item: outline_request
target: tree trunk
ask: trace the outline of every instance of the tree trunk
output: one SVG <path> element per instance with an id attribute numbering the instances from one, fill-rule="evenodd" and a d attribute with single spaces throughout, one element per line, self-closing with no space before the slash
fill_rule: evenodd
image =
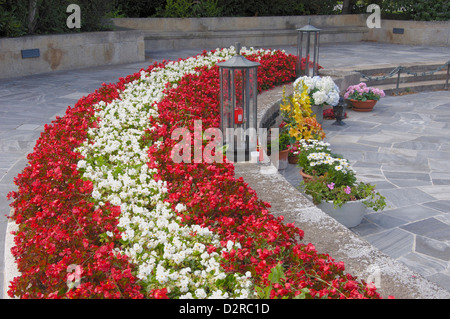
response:
<path id="1" fill-rule="evenodd" d="M 342 14 L 350 14 L 354 13 L 354 12 L 353 8 L 357 1 L 355 0 L 344 0 L 343 3 Z M 373 2 L 368 1 L 371 3 Z"/>
<path id="2" fill-rule="evenodd" d="M 342 14 L 349 14 L 350 12 L 350 5 L 351 0 L 345 0 L 343 1 Z"/>
<path id="3" fill-rule="evenodd" d="M 28 33 L 30 34 L 34 33 L 36 26 L 37 19 L 38 5 L 38 0 L 29 0 L 28 13 Z"/>

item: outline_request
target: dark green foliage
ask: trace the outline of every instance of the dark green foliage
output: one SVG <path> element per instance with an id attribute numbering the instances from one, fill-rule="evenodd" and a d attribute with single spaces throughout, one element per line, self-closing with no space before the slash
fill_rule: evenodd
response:
<path id="1" fill-rule="evenodd" d="M 387 19 L 405 20 L 428 21 L 446 21 L 450 20 L 450 1 L 446 0 L 362 0 L 358 1 L 352 0 L 350 9 L 351 13 L 366 13 L 366 9 L 368 5 L 373 3 L 379 5 L 381 9 L 381 17 Z"/>
<path id="2" fill-rule="evenodd" d="M 341 10 L 335 8 L 344 1 L 329 0 L 199 0 L 0 0 L 0 37 L 13 37 L 28 34 L 40 34 L 97 31 L 110 29 L 104 18 L 119 17 L 134 17 L 138 18 L 151 17 L 175 17 L 179 18 L 196 17 L 220 17 L 311 15 L 340 14 Z M 350 0 L 348 9 L 349 13 L 366 13 L 367 6 L 372 3 L 380 5 L 382 19 L 420 20 L 431 21 L 450 21 L 450 1 L 446 0 Z M 79 4 L 81 11 L 81 28 L 68 29 L 66 22 L 69 15 L 66 11 L 68 4 Z"/>
<path id="3" fill-rule="evenodd" d="M 117 4 L 115 0 L 34 0 L 0 0 L 0 36 L 18 36 L 26 34 L 46 34 L 72 32 L 81 32 L 98 31 L 108 29 L 105 25 L 104 18 L 108 13 L 114 10 Z M 81 28 L 68 28 L 66 22 L 71 12 L 67 13 L 67 7 L 71 4 L 76 4 L 80 6 Z"/>
<path id="4" fill-rule="evenodd" d="M 160 8 L 164 7 L 166 3 L 166 0 L 117 0 L 116 8 L 119 12 L 127 17 L 143 18 L 150 17 L 154 16 Z"/>
<path id="5" fill-rule="evenodd" d="M 24 8 L 16 4 L 12 4 L 12 1 L 0 0 L 0 37 L 14 37 L 24 35 L 26 32 L 26 27 L 24 23 L 24 17 L 22 13 Z"/>
<path id="6" fill-rule="evenodd" d="M 297 15 L 320 14 L 332 14 L 333 8 L 337 1 L 333 0 L 320 0 L 316 1 L 300 0 L 281 0 L 275 1 L 265 0 L 261 1 L 255 0 L 219 0 L 219 2 L 223 8 L 223 16 L 280 16 Z"/>

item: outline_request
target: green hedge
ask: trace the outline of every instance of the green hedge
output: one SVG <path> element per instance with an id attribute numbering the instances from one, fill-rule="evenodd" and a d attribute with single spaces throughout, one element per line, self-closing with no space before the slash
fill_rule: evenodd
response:
<path id="1" fill-rule="evenodd" d="M 383 1 L 385 6 L 383 9 L 384 16 L 388 18 L 400 18 L 410 20 L 433 21 L 446 21 L 450 20 L 450 2 L 447 0 L 400 0 L 398 1 Z"/>
<path id="2" fill-rule="evenodd" d="M 204 0 L 200 1 L 190 0 L 168 0 L 163 4 L 156 8 L 156 16 L 165 17 L 208 17 L 231 16 L 275 16 L 298 15 L 321 14 L 333 14 L 333 8 L 337 2 L 336 0 L 317 0 L 313 1 L 307 0 L 279 0 L 275 1 L 269 0 Z"/>
<path id="3" fill-rule="evenodd" d="M 98 31 L 108 29 L 103 22 L 108 13 L 113 12 L 117 5 L 116 1 L 108 0 L 0 0 L 0 36 L 13 37 L 28 34 L 46 34 L 57 33 Z M 76 4 L 80 6 L 81 28 L 68 28 L 66 23 L 70 13 L 65 12 L 70 4 Z"/>
<path id="4" fill-rule="evenodd" d="M 343 1 L 330 0 L 190 0 L 0 0 L 0 36 L 13 37 L 28 34 L 40 34 L 74 32 L 98 31 L 110 29 L 103 18 L 118 17 L 205 17 L 238 16 L 275 16 L 340 14 Z M 450 20 L 450 1 L 446 0 L 349 0 L 349 6 L 345 12 L 354 13 L 366 13 L 367 6 L 372 3 L 379 4 L 381 8 L 382 18 L 411 20 L 442 21 Z M 65 11 L 69 4 L 79 4 L 81 11 L 81 28 L 68 29 L 66 23 L 69 13 Z M 33 16 L 33 6 L 36 10 Z"/>
<path id="5" fill-rule="evenodd" d="M 366 9 L 369 4 L 378 4 L 381 9 L 381 18 L 388 19 L 408 20 L 425 21 L 446 21 L 450 20 L 450 1 L 446 0 L 350 0 L 350 4 L 349 13 L 366 13 Z"/>
<path id="6" fill-rule="evenodd" d="M 128 17 L 209 17 L 232 16 L 273 16 L 306 15 L 341 14 L 344 1 L 330 0 L 213 0 L 129 0 L 122 0 L 117 7 L 120 12 Z M 382 17 L 386 18 L 416 20 L 450 20 L 450 2 L 446 0 L 349 0 L 348 13 L 367 13 L 366 9 L 369 4 L 379 4 L 382 12 Z"/>

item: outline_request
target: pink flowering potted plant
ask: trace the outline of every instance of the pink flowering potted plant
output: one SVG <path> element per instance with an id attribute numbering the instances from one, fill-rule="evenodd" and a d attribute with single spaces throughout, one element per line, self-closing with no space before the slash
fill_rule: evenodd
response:
<path id="1" fill-rule="evenodd" d="M 356 85 L 352 85 L 348 87 L 343 97 L 351 102 L 350 103 L 353 107 L 353 111 L 364 112 L 368 112 L 372 111 L 375 105 L 380 98 L 386 96 L 383 90 L 377 88 L 369 87 L 363 82 Z"/>

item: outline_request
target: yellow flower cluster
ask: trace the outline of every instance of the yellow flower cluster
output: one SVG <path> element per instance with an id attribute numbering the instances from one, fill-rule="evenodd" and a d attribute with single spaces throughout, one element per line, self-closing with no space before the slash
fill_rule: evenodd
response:
<path id="1" fill-rule="evenodd" d="M 321 140 L 325 138 L 325 134 L 322 129 L 322 127 L 317 121 L 314 114 L 312 114 L 310 97 L 307 91 L 307 86 L 303 84 L 303 90 L 300 91 L 296 86 L 293 95 L 286 97 L 285 88 L 283 91 L 283 102 L 280 106 L 281 115 L 286 123 L 289 135 L 298 141 L 302 139 L 306 140 L 313 139 Z"/>

